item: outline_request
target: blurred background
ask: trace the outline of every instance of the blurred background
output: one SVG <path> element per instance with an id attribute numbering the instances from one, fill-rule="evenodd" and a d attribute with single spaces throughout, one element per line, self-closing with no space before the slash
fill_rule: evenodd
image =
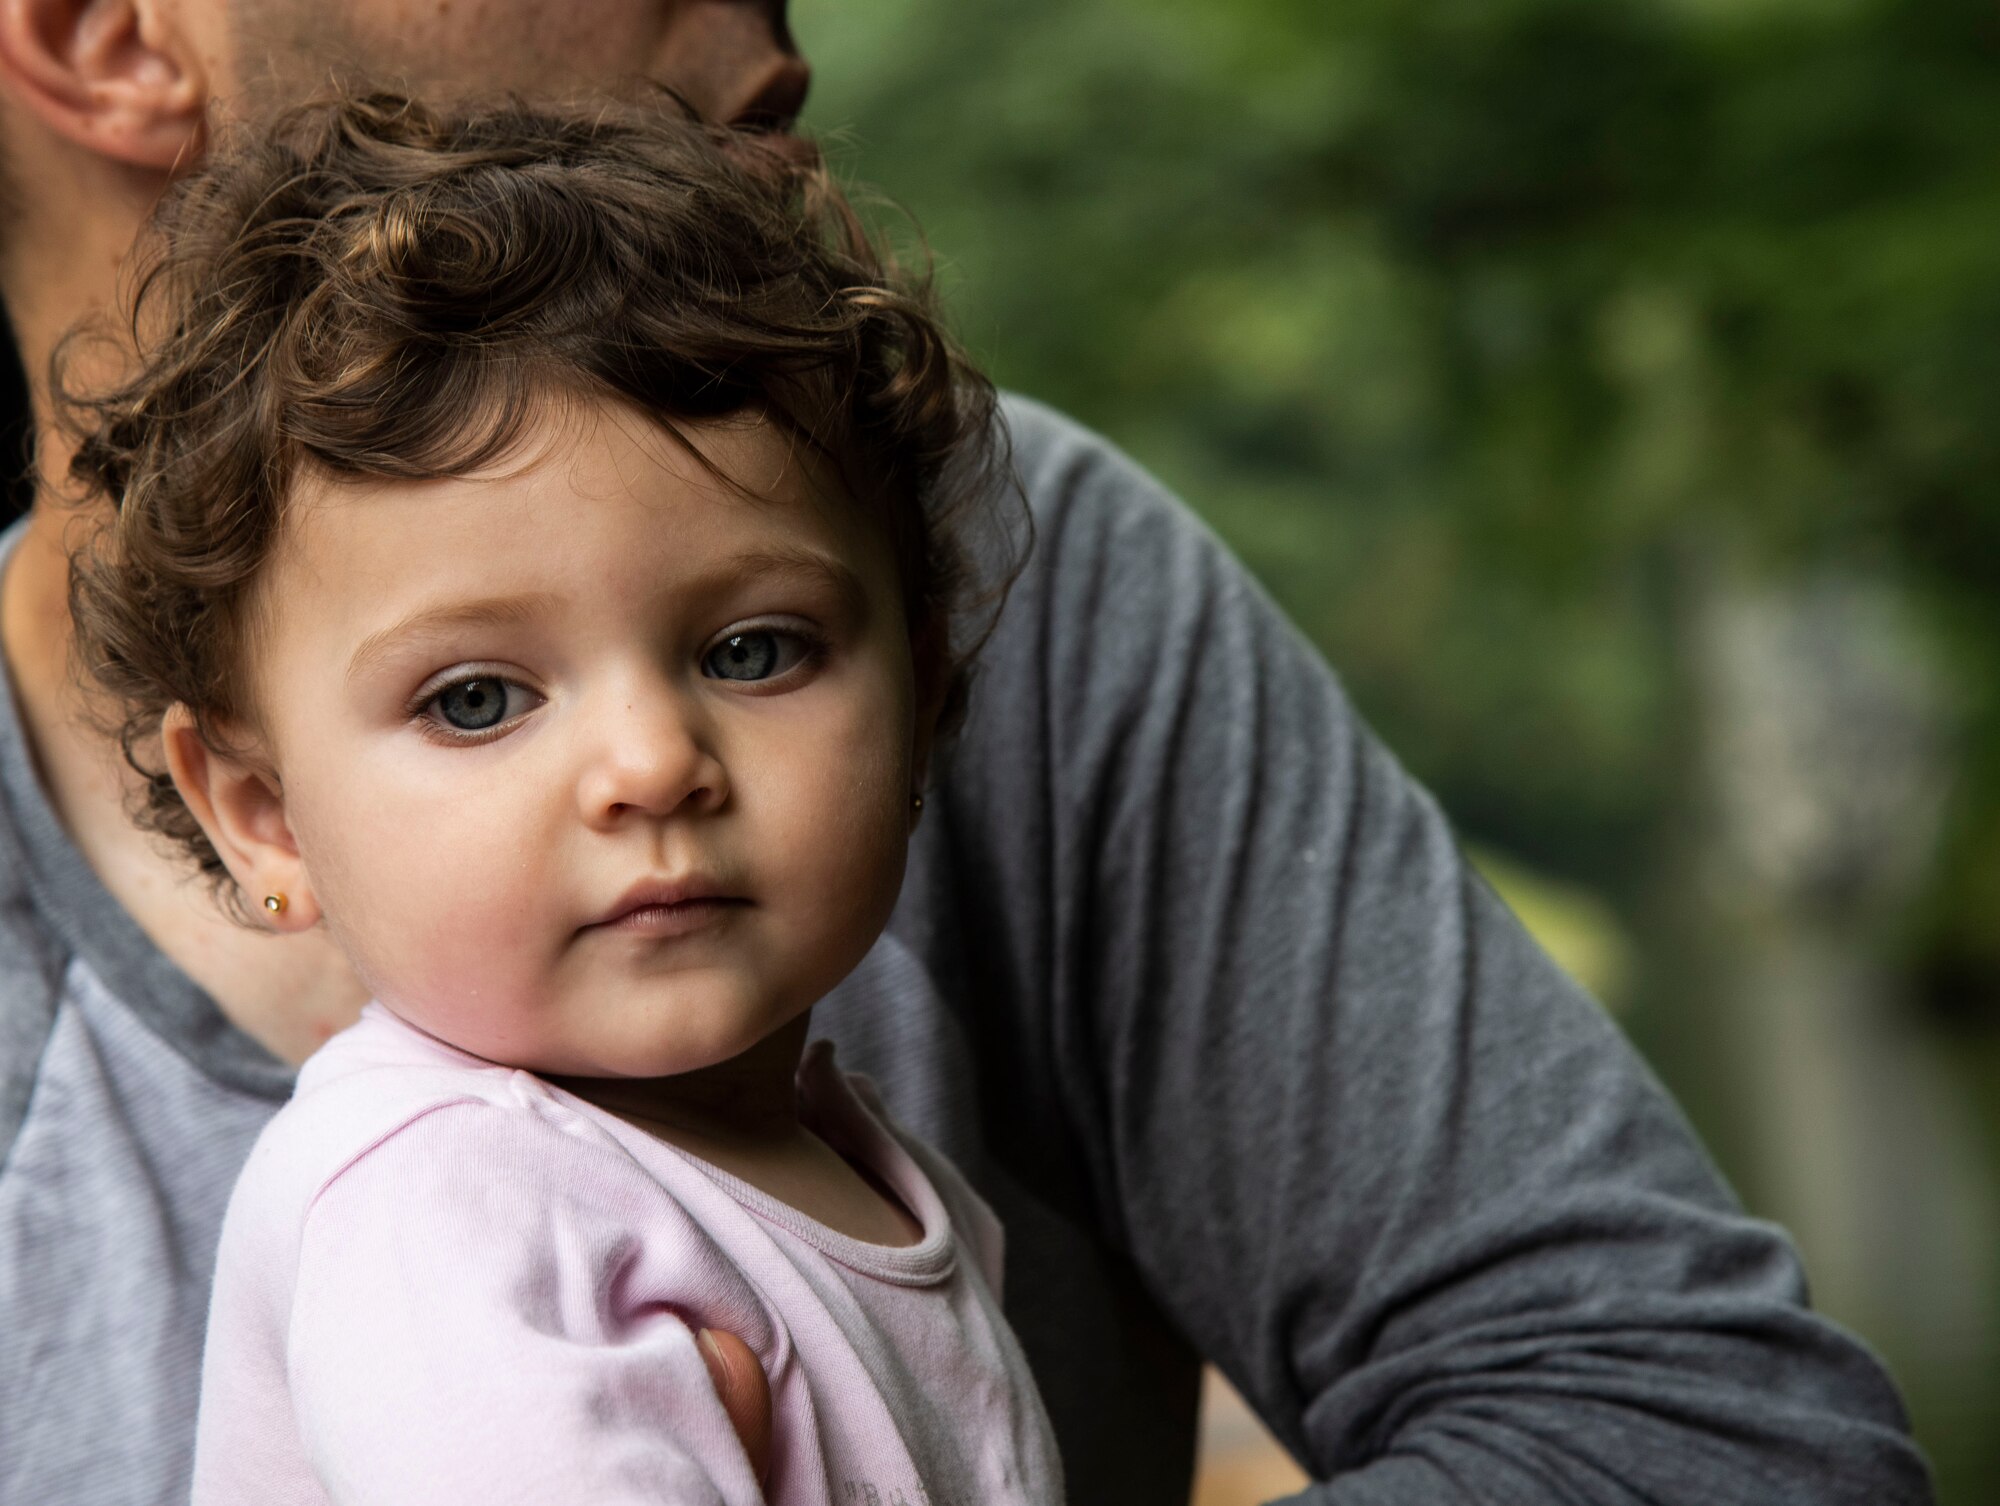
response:
<path id="1" fill-rule="evenodd" d="M 1205 516 L 1328 656 L 1366 717 L 1453 814 L 1473 855 L 1552 948 L 1617 1014 L 1688 1108 L 1746 1203 L 1797 1232 L 1821 1307 L 1868 1338 L 1898 1373 L 1949 1506 L 1989 1502 L 2000 1473 L 2000 452 L 2000 6 L 1986 0 L 794 0 L 795 29 L 819 76 L 808 119 L 847 174 L 877 185 L 923 223 L 964 334 L 1002 383 L 1058 405 L 1126 446 Z M 1214 1506 L 1287 1490 L 1299 1475 L 1255 1456 L 1256 1428 L 1218 1392 L 1202 1499 Z"/>

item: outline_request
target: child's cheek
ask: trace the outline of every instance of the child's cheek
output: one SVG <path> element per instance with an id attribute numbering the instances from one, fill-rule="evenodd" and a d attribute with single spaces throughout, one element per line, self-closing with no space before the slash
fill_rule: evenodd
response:
<path id="1" fill-rule="evenodd" d="M 814 988 L 829 987 L 871 946 L 893 907 L 905 869 L 911 777 L 906 752 L 877 731 L 887 716 L 864 705 L 849 726 L 837 723 L 785 755 L 794 761 L 763 795 L 768 813 L 764 876 L 782 894 L 786 925 L 807 955 Z"/>
<path id="2" fill-rule="evenodd" d="M 372 954 L 365 970 L 375 995 L 414 1024 L 464 1049 L 497 1060 L 533 1060 L 539 1053 L 539 1013 L 535 1008 L 547 970 L 535 949 L 542 933 L 517 901 L 490 888 L 462 893 L 459 901 L 441 906 L 399 886 L 397 892 L 378 895 L 379 907 L 367 926 Z"/>
<path id="3" fill-rule="evenodd" d="M 409 918 L 404 931 L 412 983 L 428 997 L 442 1001 L 477 998 L 495 1002 L 504 979 L 516 979 L 515 993 L 536 975 L 531 945 L 549 925 L 550 897 L 545 893 L 537 904 L 533 885 L 517 882 L 511 854 L 482 854 L 472 863 L 441 863 L 421 886 L 401 895 L 403 914 Z"/>
<path id="4" fill-rule="evenodd" d="M 341 836 L 328 832 L 314 879 L 328 924 L 375 995 L 416 1021 L 473 1018 L 513 1004 L 535 975 L 533 949 L 550 922 L 548 883 L 532 871 L 530 854 L 543 845 L 456 802 L 402 801 L 378 789 L 376 799 L 359 799 L 347 810 Z M 350 851 L 366 863 L 346 862 Z M 457 1039 L 440 1025 L 433 1032 Z"/>

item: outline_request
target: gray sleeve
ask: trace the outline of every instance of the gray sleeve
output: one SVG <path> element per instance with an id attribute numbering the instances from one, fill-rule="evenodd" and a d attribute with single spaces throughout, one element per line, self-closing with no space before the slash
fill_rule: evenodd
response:
<path id="1" fill-rule="evenodd" d="M 1034 647 L 995 672 L 1041 681 L 1002 687 L 999 704 L 1040 696 L 1043 750 L 1013 752 L 1029 775 L 1013 809 L 1047 809 L 1051 1066 L 1099 1218 L 1174 1322 L 1233 1379 L 1317 1480 L 1315 1506 L 1595 1503 L 1659 1506 L 1900 1506 L 1932 1498 L 1895 1390 L 1863 1346 L 1807 1309 L 1799 1263 L 1782 1231 L 1744 1216 L 1670 1100 L 1614 1026 L 1546 957 L 1466 866 L 1438 809 L 1359 723 L 1328 669 L 1205 531 L 1129 462 L 1044 410 L 1011 410 L 1043 551 L 1016 636 Z"/>

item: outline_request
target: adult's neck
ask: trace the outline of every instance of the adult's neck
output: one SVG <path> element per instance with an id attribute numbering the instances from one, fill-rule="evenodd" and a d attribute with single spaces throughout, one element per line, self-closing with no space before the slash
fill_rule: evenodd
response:
<path id="1" fill-rule="evenodd" d="M 56 423 L 50 361 L 65 332 L 84 320 L 104 317 L 115 307 L 125 258 L 164 182 L 155 176 L 75 147 L 19 110 L 9 109 L 3 119 L 19 207 L 0 235 L 0 289 L 27 379 L 34 432 L 35 497 L 25 531 L 0 578 L 0 635 L 31 750 L 58 814 L 73 835 L 96 830 L 104 803 L 120 800 L 125 782 L 120 762 L 105 739 L 90 734 L 69 672 L 71 625 L 68 608 L 69 542 L 93 521 L 101 504 L 81 502 L 69 493 L 66 477 L 74 446 Z M 70 379 L 86 383 L 112 374 L 101 357 L 95 370 L 79 365 Z"/>
<path id="2" fill-rule="evenodd" d="M 9 145 L 9 174 L 17 208 L 0 232 L 0 290 L 29 384 L 37 437 L 37 474 L 46 485 L 63 477 L 69 450 L 52 431 L 48 362 L 63 333 L 82 320 L 116 308 L 120 276 L 130 249 L 168 181 L 164 175 L 94 154 L 43 128 L 20 109 L 0 111 L 0 129 Z"/>
<path id="3" fill-rule="evenodd" d="M 82 319 L 108 316 L 117 308 L 124 261 L 166 180 L 71 147 L 11 109 L 1 121 L 20 209 L 0 234 L 0 289 L 28 378 L 35 434 L 36 501 L 0 580 L 0 641 L 30 752 L 56 816 L 107 889 L 162 951 L 211 995 L 227 1017 L 281 1059 L 297 1062 L 357 1015 L 366 993 L 323 933 L 280 939 L 248 931 L 225 916 L 202 886 L 127 817 L 134 779 L 113 742 L 94 728 L 71 670 L 72 632 L 68 604 L 70 550 L 79 533 L 102 517 L 103 502 L 74 498 L 66 480 L 73 447 L 55 422 L 49 361 L 64 334 Z M 83 386 L 113 374 L 81 353 L 68 381 Z"/>

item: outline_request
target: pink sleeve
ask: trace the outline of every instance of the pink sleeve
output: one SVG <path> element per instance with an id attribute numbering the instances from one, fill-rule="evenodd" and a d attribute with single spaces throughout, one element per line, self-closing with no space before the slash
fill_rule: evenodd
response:
<path id="1" fill-rule="evenodd" d="M 587 1502 L 594 1506 L 760 1506 L 763 1499 L 686 1324 L 661 1301 L 661 1274 L 683 1271 L 699 1286 L 717 1259 L 694 1228 L 660 1218 L 664 1194 L 614 1147 L 573 1136 L 524 1112 L 460 1103 L 415 1120 L 349 1167 L 321 1193 L 306 1220 L 286 1354 L 292 1395 L 307 1454 L 334 1503 L 393 1502 L 400 1506 Z"/>

